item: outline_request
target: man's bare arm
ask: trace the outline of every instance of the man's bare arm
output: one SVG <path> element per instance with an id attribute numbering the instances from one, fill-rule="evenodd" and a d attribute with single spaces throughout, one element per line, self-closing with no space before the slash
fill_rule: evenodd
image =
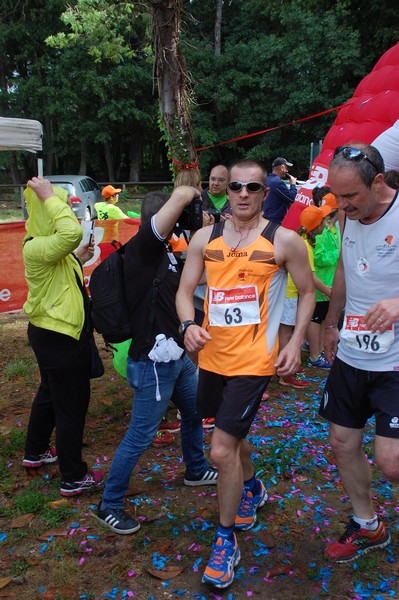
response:
<path id="1" fill-rule="evenodd" d="M 301 347 L 305 337 L 306 330 L 313 314 L 315 305 L 315 292 L 312 273 L 309 262 L 306 247 L 302 239 L 294 232 L 281 227 L 277 232 L 276 239 L 276 259 L 278 264 L 284 267 L 290 273 L 294 283 L 298 290 L 299 298 L 296 318 L 296 322 L 293 333 L 289 342 L 280 352 L 275 366 L 279 375 L 284 376 L 294 373 L 300 367 L 300 357 Z"/>
<path id="2" fill-rule="evenodd" d="M 194 291 L 198 284 L 202 280 L 204 269 L 204 250 L 210 234 L 210 228 L 203 228 L 196 233 L 191 240 L 188 248 L 186 262 L 182 274 L 178 291 L 176 297 L 176 306 L 178 315 L 181 322 L 189 320 L 194 320 L 195 313 L 193 299 Z M 191 325 L 186 331 L 184 338 L 185 346 L 189 352 L 193 352 L 198 351 L 203 348 L 207 340 L 211 338 L 206 330 L 196 325 Z"/>
<path id="3" fill-rule="evenodd" d="M 165 239 L 170 235 L 184 208 L 190 204 L 195 197 L 199 196 L 199 192 L 195 188 L 188 186 L 179 186 L 174 189 L 169 199 L 156 214 L 154 218 L 154 223 L 159 236 Z"/>

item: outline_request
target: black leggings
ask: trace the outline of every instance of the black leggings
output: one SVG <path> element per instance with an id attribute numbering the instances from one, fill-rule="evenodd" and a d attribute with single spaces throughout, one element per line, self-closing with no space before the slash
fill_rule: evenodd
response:
<path id="1" fill-rule="evenodd" d="M 81 479 L 87 472 L 87 465 L 82 459 L 83 435 L 86 415 L 90 398 L 90 351 L 86 336 L 82 335 L 80 340 L 76 340 L 69 336 L 28 324 L 28 337 L 37 360 L 40 371 L 41 381 L 32 405 L 24 454 L 40 455 L 48 449 L 52 432 L 56 427 L 56 446 L 62 480 L 71 482 Z"/>

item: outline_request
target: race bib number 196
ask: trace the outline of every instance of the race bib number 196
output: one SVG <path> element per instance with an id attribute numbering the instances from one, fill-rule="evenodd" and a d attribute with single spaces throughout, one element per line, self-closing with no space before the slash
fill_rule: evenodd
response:
<path id="1" fill-rule="evenodd" d="M 379 332 L 380 331 L 373 332 L 367 329 L 362 316 L 346 315 L 344 326 L 341 331 L 341 336 L 346 342 L 350 346 L 360 351 L 376 354 L 387 352 L 394 340 L 394 332 L 391 326 L 388 330 L 383 333 Z"/>
<path id="2" fill-rule="evenodd" d="M 209 317 L 209 322 L 211 326 L 230 327 L 256 324 L 260 323 L 260 313 L 258 295 L 258 290 L 256 285 L 248 285 L 225 289 L 220 289 L 211 287 L 209 290 L 209 305 L 208 309 Z"/>

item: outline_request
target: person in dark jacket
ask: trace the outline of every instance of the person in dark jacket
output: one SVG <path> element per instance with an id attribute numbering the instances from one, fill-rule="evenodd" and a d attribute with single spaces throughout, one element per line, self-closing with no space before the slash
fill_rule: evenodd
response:
<path id="1" fill-rule="evenodd" d="M 288 173 L 288 167 L 294 166 L 283 157 L 277 157 L 272 164 L 272 173 L 268 176 L 267 183 L 269 190 L 264 205 L 263 214 L 265 218 L 280 225 L 289 208 L 294 201 L 297 193 L 296 183 L 297 179 Z M 282 179 L 286 178 L 289 178 L 289 189 Z"/>
<path id="2" fill-rule="evenodd" d="M 175 298 L 180 279 L 182 265 L 173 253 L 167 242 L 184 208 L 199 196 L 199 189 L 185 185 L 180 185 L 174 189 L 170 198 L 161 192 L 151 192 L 142 199 L 141 226 L 137 234 L 128 241 L 124 256 L 125 294 L 131 320 L 133 341 L 128 352 L 127 379 L 134 392 L 130 424 L 114 455 L 104 490 L 103 496 L 95 514 L 98 520 L 117 534 L 132 534 L 140 528 L 140 524 L 124 510 L 124 500 L 133 470 L 142 455 L 151 444 L 173 395 L 173 402 L 181 412 L 181 448 L 185 465 L 184 484 L 188 486 L 216 485 L 218 472 L 210 467 L 203 451 L 203 430 L 201 418 L 196 414 L 197 386 L 197 369 L 184 349 L 184 332 L 191 322 L 180 324 L 175 305 Z M 148 289 L 154 286 L 155 277 L 158 278 L 159 292 L 149 298 L 146 294 Z M 160 263 L 163 276 L 159 271 Z"/>

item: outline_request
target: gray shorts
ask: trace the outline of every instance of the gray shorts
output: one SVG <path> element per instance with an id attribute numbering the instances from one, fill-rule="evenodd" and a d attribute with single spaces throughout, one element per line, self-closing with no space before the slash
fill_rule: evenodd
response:
<path id="1" fill-rule="evenodd" d="M 374 371 L 366 371 L 352 367 L 339 359 L 335 358 L 326 383 L 319 410 L 319 414 L 331 422 L 344 427 L 358 429 L 363 429 L 368 419 L 374 415 L 376 423 L 375 428 L 377 435 L 389 438 L 399 438 L 399 371 L 378 372 Z"/>
<path id="2" fill-rule="evenodd" d="M 290 326 L 295 326 L 296 322 L 296 318 L 298 301 L 297 297 L 293 298 L 289 298 L 285 297 L 283 307 L 283 312 L 279 323 Z"/>
<path id="3" fill-rule="evenodd" d="M 270 376 L 225 376 L 201 369 L 199 371 L 197 413 L 202 418 L 215 417 L 215 426 L 234 437 L 245 438 L 257 413 L 262 397 L 271 378 Z"/>

